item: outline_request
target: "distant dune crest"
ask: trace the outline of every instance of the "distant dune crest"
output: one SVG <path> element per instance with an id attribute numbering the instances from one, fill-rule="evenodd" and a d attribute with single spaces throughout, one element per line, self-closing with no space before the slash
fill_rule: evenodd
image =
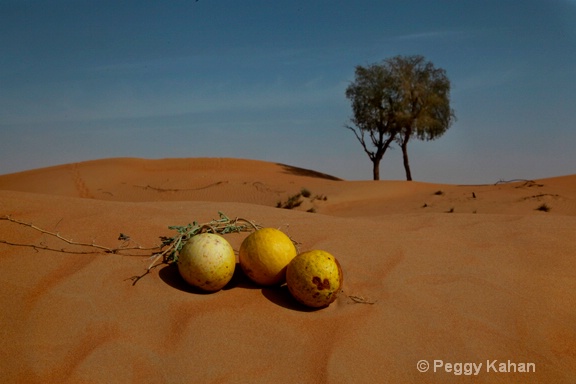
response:
<path id="1" fill-rule="evenodd" d="M 152 160 L 132 158 L 112 158 L 67 164 L 0 176 L 0 189 L 23 192 L 100 200 L 129 202 L 184 201 L 240 202 L 275 207 L 288 207 L 293 209 L 339 216 L 374 216 L 403 213 L 493 213 L 576 215 L 575 193 L 576 175 L 552 178 L 538 181 L 519 180 L 515 182 L 490 185 L 461 186 L 399 181 L 345 181 L 334 176 L 312 170 L 285 164 L 255 160 L 228 158 L 179 158 Z M 301 191 L 305 191 L 311 195 L 304 198 Z"/>

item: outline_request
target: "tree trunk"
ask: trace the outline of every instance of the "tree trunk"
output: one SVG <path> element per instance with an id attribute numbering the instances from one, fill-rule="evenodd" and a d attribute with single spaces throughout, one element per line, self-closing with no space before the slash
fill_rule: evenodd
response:
<path id="1" fill-rule="evenodd" d="M 409 136 L 408 136 L 404 138 L 404 139 L 401 146 L 403 155 L 403 161 L 406 174 L 406 177 L 407 181 L 412 181 L 412 177 L 409 162 L 407 150 L 407 146 L 409 138 Z"/>
<path id="2" fill-rule="evenodd" d="M 380 180 L 379 171 L 379 167 L 380 161 L 381 159 L 374 158 L 373 160 L 372 158 L 373 166 L 373 180 Z"/>

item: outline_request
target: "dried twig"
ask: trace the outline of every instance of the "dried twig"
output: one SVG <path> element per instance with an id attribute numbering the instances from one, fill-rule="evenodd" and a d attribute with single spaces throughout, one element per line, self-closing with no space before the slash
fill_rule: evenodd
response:
<path id="1" fill-rule="evenodd" d="M 349 297 L 354 303 L 367 304 L 372 305 L 376 303 L 376 301 L 372 301 L 365 298 L 361 296 L 353 295 L 348 295 L 348 299 Z"/>
<path id="2" fill-rule="evenodd" d="M 15 219 L 8 215 L 0 218 L 0 220 L 6 220 L 16 224 L 28 227 L 43 234 L 53 237 L 70 245 L 84 247 L 89 247 L 94 248 L 102 252 L 116 254 L 121 254 L 121 252 L 136 250 L 147 251 L 159 249 L 159 247 L 143 247 L 141 246 L 112 248 L 97 244 L 95 242 L 89 243 L 74 241 L 63 236 L 58 232 L 52 232 L 39 227 L 31 223 L 28 223 Z M 19 246 L 28 246 L 37 249 L 69 253 L 99 253 L 97 252 L 74 252 L 68 251 L 63 248 L 61 249 L 51 248 L 43 244 L 38 245 L 30 244 L 23 244 L 13 243 L 0 239 L 0 242 L 10 245 Z M 125 240 L 122 244 L 126 244 Z"/>
<path id="3" fill-rule="evenodd" d="M 16 243 L 5 240 L 0 239 L 0 243 L 12 246 L 24 247 L 28 247 L 33 249 L 37 252 L 41 251 L 39 250 L 58 252 L 62 253 L 79 254 L 97 254 L 102 252 L 97 250 L 89 251 L 71 251 L 64 248 L 53 248 L 41 243 L 40 245 L 32 244 Z"/>

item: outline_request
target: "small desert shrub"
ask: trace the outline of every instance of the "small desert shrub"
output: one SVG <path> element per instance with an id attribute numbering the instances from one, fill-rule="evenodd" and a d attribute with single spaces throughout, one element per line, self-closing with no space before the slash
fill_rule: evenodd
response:
<path id="1" fill-rule="evenodd" d="M 301 199 L 301 194 L 299 193 L 289 197 L 285 202 L 278 202 L 276 206 L 277 208 L 292 209 L 297 207 L 301 205 L 303 202 Z"/>
<path id="2" fill-rule="evenodd" d="M 288 197 L 288 198 L 285 202 L 279 201 L 276 205 L 277 208 L 289 209 L 293 209 L 299 207 L 305 201 L 302 199 L 308 199 L 311 203 L 317 200 L 321 200 L 326 201 L 327 197 L 323 195 L 316 195 L 311 198 L 312 194 L 307 188 L 302 188 L 300 192 L 294 195 Z M 315 208 L 311 208 L 306 211 L 309 212 L 316 212 Z"/>
<path id="3" fill-rule="evenodd" d="M 551 206 L 550 208 L 546 203 L 543 203 L 538 207 L 535 209 L 541 211 L 545 212 L 549 212 L 551 210 Z"/>

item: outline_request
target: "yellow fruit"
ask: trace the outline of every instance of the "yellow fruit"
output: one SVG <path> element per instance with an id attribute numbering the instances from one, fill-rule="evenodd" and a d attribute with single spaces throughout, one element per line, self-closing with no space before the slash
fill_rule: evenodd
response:
<path id="1" fill-rule="evenodd" d="M 240 265 L 245 274 L 254 282 L 261 285 L 275 285 L 284 282 L 286 267 L 291 260 L 296 256 L 297 251 L 291 239 L 281 231 L 273 228 L 262 228 L 246 237 L 242 243 L 239 252 L 239 259 Z"/>
<path id="2" fill-rule="evenodd" d="M 177 265 L 180 274 L 186 282 L 205 291 L 216 291 L 221 289 L 231 280 L 234 273 L 236 262 L 236 258 L 232 246 L 221 236 L 215 234 L 203 233 L 194 236 L 188 240 L 179 253 Z"/>
<path id="3" fill-rule="evenodd" d="M 316 308 L 328 306 L 335 300 L 343 284 L 343 273 L 340 265 L 336 258 L 328 252 L 320 250 L 312 250 L 298 255 L 289 263 L 286 273 L 286 280 L 288 288 L 293 297 L 301 303 L 307 306 Z"/>

